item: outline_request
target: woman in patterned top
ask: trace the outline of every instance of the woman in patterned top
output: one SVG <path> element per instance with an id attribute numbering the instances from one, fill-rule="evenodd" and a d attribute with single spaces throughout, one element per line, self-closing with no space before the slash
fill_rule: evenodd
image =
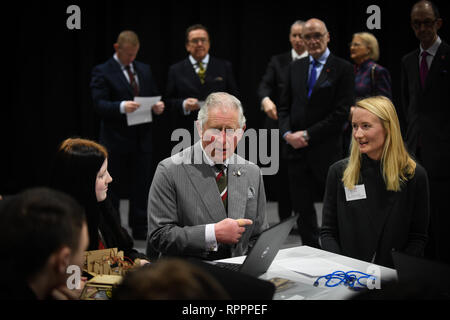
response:
<path id="1" fill-rule="evenodd" d="M 357 100 L 368 97 L 381 95 L 392 99 L 391 84 L 391 78 L 388 70 L 374 62 L 379 59 L 379 48 L 377 39 L 370 33 L 362 32 L 360 33 L 354 33 L 350 48 L 350 58 L 354 61 L 355 79 L 355 95 Z"/>
<path id="2" fill-rule="evenodd" d="M 391 79 L 389 71 L 385 68 L 375 62 L 379 60 L 379 47 L 377 39 L 370 33 L 366 32 L 354 33 L 350 46 L 350 58 L 354 61 L 355 83 L 355 95 L 356 101 L 369 97 L 376 96 L 385 96 L 392 100 Z M 344 154 L 348 155 L 351 136 L 351 128 L 350 123 L 346 123 L 344 130 Z M 353 111 L 354 107 L 350 109 Z"/>

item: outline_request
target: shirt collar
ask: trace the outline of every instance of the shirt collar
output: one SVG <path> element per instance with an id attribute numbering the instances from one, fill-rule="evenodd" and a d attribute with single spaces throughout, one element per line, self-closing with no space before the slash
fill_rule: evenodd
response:
<path id="1" fill-rule="evenodd" d="M 293 49 L 291 49 L 291 54 L 293 62 L 294 61 L 298 59 L 300 59 L 308 56 L 308 52 L 306 50 L 300 55 L 296 54 L 298 53 Z"/>
<path id="2" fill-rule="evenodd" d="M 121 63 L 117 55 L 117 53 L 115 53 L 113 57 L 116 61 L 121 67 L 122 70 L 124 70 L 126 66 Z M 133 63 L 131 63 L 130 66 L 131 71 L 133 72 L 134 70 Z"/>
<path id="3" fill-rule="evenodd" d="M 325 65 L 326 62 L 330 54 L 331 53 L 329 49 L 327 48 L 321 57 L 317 60 L 322 66 Z M 314 59 L 311 55 L 309 55 L 310 63 L 312 63 Z"/>
<path id="4" fill-rule="evenodd" d="M 209 61 L 210 56 L 209 55 L 208 53 L 202 61 L 203 65 L 207 65 Z M 192 65 L 196 66 L 197 65 L 197 61 L 191 56 L 193 55 L 189 55 L 189 59 Z"/>
<path id="5" fill-rule="evenodd" d="M 429 48 L 427 50 L 423 50 L 422 46 L 420 44 L 420 57 L 422 53 L 424 51 L 425 51 L 429 54 L 434 57 L 435 56 L 440 45 L 442 41 L 439 36 L 438 36 L 436 40 L 433 45 Z"/>

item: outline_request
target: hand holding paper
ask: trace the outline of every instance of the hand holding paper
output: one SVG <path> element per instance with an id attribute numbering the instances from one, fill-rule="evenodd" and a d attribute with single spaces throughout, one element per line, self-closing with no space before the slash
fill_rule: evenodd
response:
<path id="1" fill-rule="evenodd" d="M 125 113 L 131 113 L 137 110 L 140 106 L 140 104 L 134 101 L 125 101 L 124 107 L 125 111 Z"/>
<path id="2" fill-rule="evenodd" d="M 160 102 L 162 96 L 156 96 L 154 97 L 135 97 L 134 102 L 140 105 L 135 111 L 127 114 L 127 120 L 128 126 L 136 125 L 139 124 L 152 122 L 152 110 L 153 106 Z"/>

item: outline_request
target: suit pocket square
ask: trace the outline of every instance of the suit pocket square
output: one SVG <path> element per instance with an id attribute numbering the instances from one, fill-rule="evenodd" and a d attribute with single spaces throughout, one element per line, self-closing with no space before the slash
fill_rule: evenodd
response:
<path id="1" fill-rule="evenodd" d="M 217 77 L 213 80 L 216 81 L 223 81 L 223 78 L 219 76 L 220 77 Z"/>
<path id="2" fill-rule="evenodd" d="M 248 199 L 251 199 L 255 197 L 255 191 L 253 187 L 249 187 L 248 190 Z"/>

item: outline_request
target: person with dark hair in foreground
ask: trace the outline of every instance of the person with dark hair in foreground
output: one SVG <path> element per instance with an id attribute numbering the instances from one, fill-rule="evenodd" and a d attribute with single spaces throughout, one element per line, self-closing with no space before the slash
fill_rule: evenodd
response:
<path id="1" fill-rule="evenodd" d="M 68 267 L 72 265 L 82 268 L 84 251 L 87 249 L 89 240 L 84 211 L 80 205 L 71 197 L 61 192 L 45 188 L 35 188 L 10 197 L 2 201 L 0 212 L 0 252 L 2 272 L 2 284 L 0 288 L 0 299 L 28 300 L 59 299 L 77 299 L 82 291 L 76 290 L 69 290 L 66 283 L 69 276 L 67 272 Z"/>
<path id="2" fill-rule="evenodd" d="M 113 299 L 116 300 L 219 300 L 229 299 L 229 296 L 222 286 L 209 274 L 204 270 L 199 267 L 184 260 L 175 258 L 166 258 L 159 260 L 155 263 L 130 271 L 125 275 L 123 280 L 113 292 Z"/>

